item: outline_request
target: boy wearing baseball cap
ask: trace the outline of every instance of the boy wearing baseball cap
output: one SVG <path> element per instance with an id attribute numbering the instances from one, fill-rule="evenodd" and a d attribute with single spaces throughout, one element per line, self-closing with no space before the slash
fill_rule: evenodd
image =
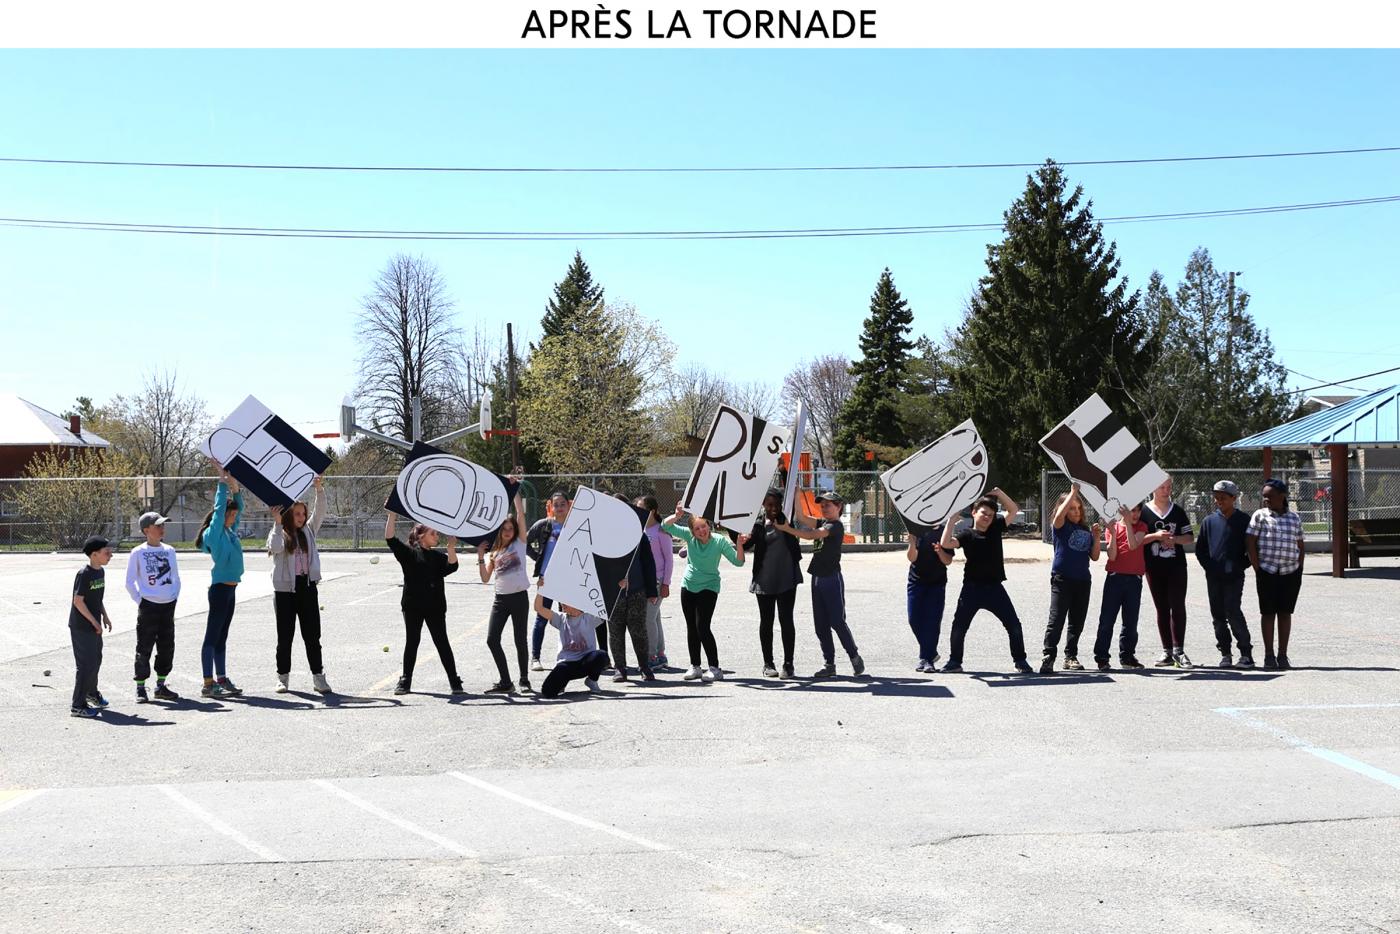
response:
<path id="1" fill-rule="evenodd" d="M 1254 668 L 1249 628 L 1242 610 L 1242 599 L 1246 569 L 1249 564 L 1246 539 L 1251 520 L 1236 508 L 1239 491 L 1235 483 L 1222 479 L 1213 486 L 1213 494 L 1217 510 L 1202 521 L 1195 545 L 1195 554 L 1206 575 L 1209 603 L 1221 659 L 1218 667 L 1228 669 L 1234 667 L 1231 651 L 1231 634 L 1239 648 L 1239 668 Z"/>
<path id="2" fill-rule="evenodd" d="M 84 543 L 83 550 L 89 561 L 76 575 L 69 617 L 69 627 L 76 665 L 75 683 L 70 710 L 71 717 L 94 718 L 109 704 L 98 690 L 98 676 L 102 660 L 103 628 L 110 632 L 112 626 L 103 604 L 105 588 L 105 565 L 110 562 L 113 552 L 109 540 L 95 535 Z"/>
<path id="3" fill-rule="evenodd" d="M 844 500 L 834 492 L 823 492 L 816 497 L 821 515 L 819 521 L 804 516 L 794 517 L 797 525 L 775 524 L 775 528 L 799 538 L 813 542 L 813 553 L 808 572 L 811 583 L 814 624 L 824 659 L 824 666 L 812 676 L 817 679 L 833 677 L 836 673 L 833 632 L 848 656 L 855 676 L 860 677 L 865 673 L 865 667 L 846 619 L 844 595 L 844 583 L 840 563 L 845 526 L 839 519 Z"/>
<path id="4" fill-rule="evenodd" d="M 138 605 L 135 662 L 136 701 L 145 704 L 149 699 L 146 683 L 151 674 L 150 655 L 155 648 L 156 700 L 178 701 L 179 695 L 165 684 L 172 667 L 174 643 L 174 614 L 181 587 L 176 550 L 163 542 L 166 518 L 155 512 L 147 512 L 140 517 L 139 524 L 146 540 L 130 552 L 125 581 L 127 592 Z"/>

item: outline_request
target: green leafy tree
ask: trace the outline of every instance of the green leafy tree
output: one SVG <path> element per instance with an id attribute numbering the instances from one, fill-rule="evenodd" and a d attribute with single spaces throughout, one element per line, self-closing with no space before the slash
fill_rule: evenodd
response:
<path id="1" fill-rule="evenodd" d="M 1111 406 L 1121 405 L 1121 375 L 1128 374 L 1132 386 L 1146 371 L 1154 349 L 1138 311 L 1139 293 L 1129 293 L 1126 278 L 1120 278 L 1116 244 L 1105 239 L 1080 186 L 1071 189 L 1064 172 L 1051 160 L 1027 178 L 1026 189 L 1004 214 L 1004 239 L 988 246 L 986 268 L 950 348 L 955 364 L 952 382 L 963 410 L 974 417 L 989 451 L 993 481 L 1020 497 L 1038 486 L 1039 471 L 1048 463 L 1038 444 L 1039 438 L 1091 394 L 1100 391 Z"/>
<path id="2" fill-rule="evenodd" d="M 896 288 L 890 271 L 887 267 L 881 274 L 871 298 L 870 307 L 859 342 L 861 357 L 850 365 L 854 386 L 842 409 L 834 444 L 837 467 L 843 470 L 872 470 L 872 464 L 865 459 L 865 452 L 877 446 L 900 446 L 908 443 L 900 409 L 900 398 L 906 387 L 914 344 L 907 337 L 912 328 L 913 313 Z"/>
<path id="3" fill-rule="evenodd" d="M 1250 294 L 1237 286 L 1232 297 L 1228 273 L 1217 270 L 1210 252 L 1201 246 L 1192 252 L 1175 292 L 1170 292 L 1160 274 L 1154 272 L 1145 297 L 1145 324 L 1154 329 L 1158 352 L 1147 368 L 1139 390 L 1124 380 L 1125 392 L 1146 428 L 1146 441 L 1159 463 L 1196 466 L 1230 466 L 1243 455 L 1225 456 L 1220 446 L 1287 420 L 1294 412 L 1295 404 L 1285 391 L 1286 370 L 1279 361 L 1267 330 L 1260 328 L 1249 311 Z"/>
<path id="4" fill-rule="evenodd" d="M 577 251 L 563 279 L 555 284 L 552 297 L 548 300 L 544 316 L 541 321 L 543 337 L 557 337 L 569 333 L 580 326 L 580 317 L 592 320 L 593 325 L 604 309 L 604 290 L 602 285 L 594 281 L 589 267 L 582 259 L 581 252 Z M 582 323 L 585 329 L 589 323 Z"/>
<path id="5" fill-rule="evenodd" d="M 17 484 L 16 498 L 23 528 L 34 530 L 34 541 L 63 549 L 80 547 L 87 537 L 100 534 L 118 541 L 129 531 L 125 526 L 139 504 L 132 462 L 119 451 L 96 448 L 71 449 L 52 447 L 31 459 L 23 472 L 24 481 Z"/>

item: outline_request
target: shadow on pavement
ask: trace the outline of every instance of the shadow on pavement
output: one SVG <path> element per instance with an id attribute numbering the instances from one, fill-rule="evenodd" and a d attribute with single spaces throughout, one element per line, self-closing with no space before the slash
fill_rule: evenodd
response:
<path id="1" fill-rule="evenodd" d="M 346 707 L 356 709 L 361 709 L 379 707 L 395 707 L 402 706 L 402 702 L 396 699 L 385 697 L 347 695 L 332 693 L 323 695 L 319 694 L 307 694 L 299 692 L 292 692 L 295 696 L 306 698 L 314 703 L 317 699 L 326 707 L 331 708 Z"/>
<path id="2" fill-rule="evenodd" d="M 1280 672 L 1257 670 L 1246 670 L 1242 671 L 1201 669 L 1181 674 L 1177 680 L 1224 681 L 1249 682 L 1264 682 L 1272 680 L 1279 676 Z"/>
<path id="3" fill-rule="evenodd" d="M 245 694 L 237 697 L 226 698 L 228 703 L 243 706 L 283 710 L 306 710 L 313 709 L 316 705 L 303 701 L 287 701 L 272 697 Z"/>
<path id="4" fill-rule="evenodd" d="M 150 720 L 142 716 L 122 713 L 106 708 L 97 719 L 102 722 L 117 726 L 156 726 L 175 725 L 175 721 L 162 721 Z"/>
<path id="5" fill-rule="evenodd" d="M 1364 579 L 1400 580 L 1400 567 L 1363 567 L 1361 568 L 1347 568 L 1346 573 L 1346 578 Z M 1316 577 L 1332 577 L 1331 570 L 1305 572 L 1305 576 Z"/>
<path id="6" fill-rule="evenodd" d="M 1392 667 L 1376 666 L 1329 666 L 1297 665 L 1291 664 L 1287 670 L 1296 671 L 1341 672 L 1395 672 L 1400 670 Z"/>
<path id="7" fill-rule="evenodd" d="M 1070 685 L 1101 684 L 1113 683 L 1115 679 L 1107 673 L 1090 673 L 1086 672 L 1072 675 L 1060 674 L 1029 675 L 1023 674 L 975 674 L 972 678 L 993 687 L 1012 686 L 1047 686 Z"/>

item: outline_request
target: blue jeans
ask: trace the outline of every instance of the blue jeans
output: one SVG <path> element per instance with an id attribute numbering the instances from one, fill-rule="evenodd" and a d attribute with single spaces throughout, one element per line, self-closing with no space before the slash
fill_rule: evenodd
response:
<path id="1" fill-rule="evenodd" d="M 812 603 L 815 629 L 826 664 L 834 664 L 835 650 L 832 634 L 834 631 L 847 654 L 853 658 L 858 655 L 858 650 L 846 620 L 844 598 L 844 580 L 839 571 L 836 575 L 811 577 Z"/>
<path id="2" fill-rule="evenodd" d="M 1002 583 L 983 583 L 964 581 L 955 610 L 952 626 L 951 643 L 948 665 L 952 667 L 961 667 L 966 634 L 976 613 L 984 609 L 993 613 L 1002 624 L 1008 635 L 1010 653 L 1014 662 L 1025 663 L 1026 655 L 1022 627 L 1011 600 Z"/>
<path id="3" fill-rule="evenodd" d="M 538 661 L 541 657 L 542 646 L 548 622 L 544 616 L 536 615 L 533 625 L 531 637 L 531 658 Z M 547 608 L 552 608 L 552 598 L 544 598 L 543 605 Z"/>
<path id="4" fill-rule="evenodd" d="M 909 624 L 918 643 L 920 659 L 931 661 L 937 654 L 941 625 L 941 618 L 945 609 L 946 585 L 930 585 L 909 581 L 907 585 L 907 614 Z"/>
<path id="5" fill-rule="evenodd" d="M 201 650 L 203 677 L 226 676 L 226 644 L 235 608 L 236 587 L 220 583 L 209 586 L 208 601 L 209 606 L 204 639 Z"/>
<path id="6" fill-rule="evenodd" d="M 1138 625 L 1143 583 L 1143 575 L 1111 573 L 1105 579 L 1098 627 L 1094 647 L 1095 661 L 1109 661 L 1114 624 L 1120 612 L 1122 616 L 1122 626 L 1119 638 L 1119 659 L 1124 660 L 1135 657 L 1138 638 Z"/>

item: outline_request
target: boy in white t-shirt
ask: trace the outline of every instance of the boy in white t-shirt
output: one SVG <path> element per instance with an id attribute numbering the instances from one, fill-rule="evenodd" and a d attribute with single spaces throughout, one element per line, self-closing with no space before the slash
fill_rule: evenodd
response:
<path id="1" fill-rule="evenodd" d="M 597 629 L 601 623 L 599 619 L 574 607 L 561 603 L 556 611 L 547 607 L 543 596 L 537 595 L 534 602 L 535 611 L 559 632 L 560 648 L 556 664 L 542 685 L 540 695 L 545 698 L 557 697 L 563 692 L 569 681 L 582 676 L 589 691 L 595 693 L 600 691 L 597 679 L 608 666 L 609 655 L 597 647 Z"/>
<path id="2" fill-rule="evenodd" d="M 155 669 L 157 680 L 154 695 L 157 700 L 176 701 L 180 696 L 165 684 L 172 667 L 174 644 L 174 613 L 181 586 L 175 549 L 162 541 L 167 518 L 155 512 L 147 512 L 140 517 L 139 526 L 147 540 L 133 549 L 129 556 L 125 582 L 127 592 L 138 605 L 135 662 L 136 699 L 138 703 L 149 702 L 146 682 L 151 672 L 150 655 L 155 648 Z"/>

